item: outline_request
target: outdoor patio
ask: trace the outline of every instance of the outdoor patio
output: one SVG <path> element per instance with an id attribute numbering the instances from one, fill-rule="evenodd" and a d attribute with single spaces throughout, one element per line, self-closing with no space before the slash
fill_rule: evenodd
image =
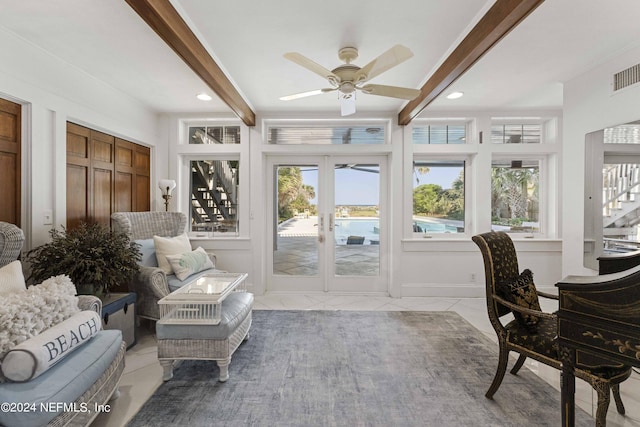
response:
<path id="1" fill-rule="evenodd" d="M 319 245 L 318 240 L 317 217 L 294 218 L 278 226 L 277 248 L 274 252 L 274 263 L 273 267 L 275 275 L 291 275 L 312 276 L 318 274 L 318 257 Z M 372 244 L 358 244 L 354 245 L 336 244 L 335 249 L 335 274 L 342 276 L 378 276 L 379 270 L 380 245 Z"/>

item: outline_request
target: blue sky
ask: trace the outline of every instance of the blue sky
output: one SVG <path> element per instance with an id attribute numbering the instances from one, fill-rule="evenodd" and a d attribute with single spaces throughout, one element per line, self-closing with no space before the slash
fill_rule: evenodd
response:
<path id="1" fill-rule="evenodd" d="M 378 205 L 379 201 L 378 197 L 379 191 L 379 174 L 368 172 L 344 168 L 346 169 L 336 169 L 336 205 Z M 413 184 L 413 188 L 423 184 L 432 183 L 440 185 L 443 189 L 447 189 L 451 188 L 453 182 L 459 175 L 460 171 L 460 167 L 439 167 L 432 168 L 428 174 L 421 174 L 417 175 L 419 183 L 416 182 L 416 175 L 412 176 Z M 305 184 L 310 185 L 316 189 L 316 196 L 318 192 L 318 172 L 316 168 L 308 168 L 302 167 L 302 176 Z M 317 204 L 317 197 L 310 201 L 313 204 Z M 372 167 L 363 166 L 363 168 L 370 169 L 374 169 Z"/>

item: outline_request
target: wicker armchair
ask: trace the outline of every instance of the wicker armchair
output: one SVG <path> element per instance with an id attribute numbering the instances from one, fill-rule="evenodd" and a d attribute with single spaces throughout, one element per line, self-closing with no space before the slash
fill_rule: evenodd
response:
<path id="1" fill-rule="evenodd" d="M 13 224 L 5 222 L 0 222 L 0 267 L 4 266 L 18 259 L 25 239 L 24 233 L 20 228 Z"/>
<path id="2" fill-rule="evenodd" d="M 546 313 L 526 308 L 508 301 L 500 291 L 500 286 L 514 281 L 521 277 L 518 267 L 517 255 L 511 238 L 505 232 L 489 232 L 471 237 L 480 249 L 484 260 L 486 283 L 486 301 L 489 319 L 498 337 L 499 349 L 499 360 L 496 374 L 490 387 L 485 396 L 491 400 L 500 385 L 505 375 L 510 351 L 518 353 L 519 357 L 510 372 L 515 375 L 523 365 L 527 357 L 531 358 L 561 371 L 562 367 L 559 356 L 557 338 L 558 323 L 556 314 Z M 604 360 L 599 359 L 589 366 L 580 365 L 575 368 L 575 376 L 586 381 L 596 390 L 598 397 L 598 406 L 596 414 L 596 426 L 606 426 L 606 414 L 610 401 L 610 390 L 612 391 L 618 412 L 624 414 L 625 410 L 619 393 L 619 384 L 631 375 L 631 367 L 622 365 L 607 365 Z M 530 315 L 538 318 L 538 323 L 533 331 L 516 318 L 505 325 L 501 319 L 511 312 L 515 316 Z M 537 296 L 558 300 L 557 296 L 537 291 Z"/>
<path id="3" fill-rule="evenodd" d="M 85 390 L 78 390 L 71 392 L 61 392 L 59 396 L 72 396 L 68 393 L 81 392 L 80 396 L 75 397 L 73 402 L 69 401 L 64 403 L 78 408 L 82 407 L 93 408 L 99 405 L 103 405 L 108 401 L 118 398 L 119 394 L 118 384 L 124 370 L 126 346 L 122 340 L 115 356 L 104 369 L 99 378 Z M 0 221 L 0 268 L 18 259 L 25 239 L 23 231 L 16 225 Z M 48 426 L 89 426 L 98 413 L 94 411 L 63 411 L 48 422 Z M 91 295 L 78 295 L 78 307 L 82 310 L 89 310 L 94 311 L 101 315 L 102 303 L 98 297 Z M 11 387 L 14 383 L 8 382 L 0 385 L 0 387 Z M 68 379 L 69 384 L 73 384 L 73 379 Z M 1 330 L 6 325 L 0 325 Z M 82 348 L 78 352 L 83 352 Z M 61 385 L 61 390 L 65 385 Z M 63 360 L 60 365 L 64 364 Z"/>
<path id="4" fill-rule="evenodd" d="M 168 237 L 174 237 L 186 232 L 187 220 L 185 213 L 177 212 L 152 211 L 154 212 L 116 212 L 111 215 L 113 230 L 125 233 L 131 241 L 137 241 L 151 239 L 155 236 Z M 158 301 L 170 293 L 169 280 L 164 271 L 160 268 L 141 265 L 138 275 L 129 285 L 129 290 L 137 293 L 136 308 L 139 317 L 155 320 L 159 319 L 159 312 Z M 215 266 L 215 254 L 209 255 Z"/>

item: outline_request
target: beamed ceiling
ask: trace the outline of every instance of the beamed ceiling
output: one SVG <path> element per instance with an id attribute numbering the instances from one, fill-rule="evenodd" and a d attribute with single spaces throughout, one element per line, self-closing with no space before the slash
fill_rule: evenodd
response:
<path id="1" fill-rule="evenodd" d="M 447 0 L 343 1 L 305 2 L 297 0 L 252 1 L 150 0 L 77 0 L 24 1 L 0 0 L 0 29 L 9 32 L 161 113 L 234 113 L 247 125 L 254 126 L 258 115 L 278 115 L 284 117 L 340 118 L 339 101 L 335 92 L 284 102 L 280 96 L 322 88 L 328 85 L 325 79 L 282 57 L 287 52 L 298 52 L 330 70 L 341 64 L 336 52 L 347 45 L 360 50 L 355 64 L 362 66 L 398 43 L 408 47 L 415 56 L 372 79 L 370 83 L 420 89 L 420 96 L 412 101 L 358 93 L 356 118 L 396 114 L 401 125 L 434 112 L 482 110 L 510 112 L 558 110 L 562 109 L 562 83 L 640 44 L 640 3 L 636 0 Z M 442 96 L 453 91 L 465 92 L 463 97 L 455 101 Z M 203 91 L 214 97 L 206 103 L 194 97 Z"/>

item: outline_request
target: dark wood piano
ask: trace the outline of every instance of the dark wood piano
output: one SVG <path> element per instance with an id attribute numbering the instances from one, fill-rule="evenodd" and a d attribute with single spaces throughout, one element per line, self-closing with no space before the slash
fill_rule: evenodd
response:
<path id="1" fill-rule="evenodd" d="M 575 387 L 574 366 L 579 363 L 591 366 L 623 364 L 633 366 L 640 366 L 640 266 L 619 272 L 594 276 L 568 276 L 556 285 L 559 289 L 558 336 L 561 358 L 563 365 L 561 387 L 562 411 L 562 426 L 573 426 L 575 413 L 574 400 Z M 604 271 L 619 270 L 619 268 L 612 268 Z"/>

